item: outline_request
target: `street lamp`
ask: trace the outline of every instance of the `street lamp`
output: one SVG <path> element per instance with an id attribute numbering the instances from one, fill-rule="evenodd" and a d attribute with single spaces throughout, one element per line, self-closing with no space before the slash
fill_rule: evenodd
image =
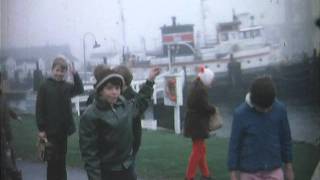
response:
<path id="1" fill-rule="evenodd" d="M 99 48 L 100 46 L 96 40 L 96 38 L 94 34 L 90 32 L 86 32 L 83 36 L 83 48 L 84 62 L 83 66 L 84 74 L 84 79 L 87 80 L 87 75 L 86 70 L 87 72 L 86 59 L 86 43 L 85 41 L 86 37 L 90 35 L 94 40 L 94 43 L 93 48 Z"/>
<path id="2" fill-rule="evenodd" d="M 181 41 L 177 42 L 172 43 L 174 44 L 168 44 L 167 47 L 168 45 L 167 51 L 168 49 L 169 66 L 169 70 L 171 73 L 172 64 L 175 63 L 175 57 L 180 45 L 183 46 L 185 46 L 189 48 L 192 52 L 194 56 L 194 59 L 197 59 L 199 55 L 198 54 L 194 48 L 189 44 L 185 42 Z"/>

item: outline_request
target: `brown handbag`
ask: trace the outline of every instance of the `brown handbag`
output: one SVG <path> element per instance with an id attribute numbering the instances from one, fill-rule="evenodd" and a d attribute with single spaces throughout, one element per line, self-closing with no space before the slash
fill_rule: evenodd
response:
<path id="1" fill-rule="evenodd" d="M 43 139 L 38 139 L 37 145 L 38 157 L 40 160 L 44 162 L 49 160 L 53 158 L 53 152 L 55 147 L 54 146 L 51 142 L 42 140 Z"/>
<path id="2" fill-rule="evenodd" d="M 222 117 L 221 116 L 218 108 L 216 108 L 216 112 L 210 116 L 209 123 L 209 131 L 214 131 L 222 127 L 223 125 Z"/>
<path id="3" fill-rule="evenodd" d="M 45 143 L 46 145 L 45 141 L 39 138 L 38 137 L 37 146 L 37 151 L 38 157 L 41 161 L 45 161 Z"/>

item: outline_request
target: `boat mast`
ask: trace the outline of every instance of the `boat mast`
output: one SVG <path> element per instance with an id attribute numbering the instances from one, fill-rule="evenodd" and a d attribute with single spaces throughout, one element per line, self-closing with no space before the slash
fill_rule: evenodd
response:
<path id="1" fill-rule="evenodd" d="M 122 46 L 123 62 L 125 62 L 126 61 L 125 56 L 126 52 L 127 54 L 127 50 L 128 46 L 127 48 L 126 32 L 126 24 L 123 10 L 122 1 L 123 0 L 118 0 L 119 7 L 120 13 L 121 28 L 122 38 Z"/>
<path id="2" fill-rule="evenodd" d="M 200 11 L 201 15 L 202 29 L 203 34 L 202 35 L 203 41 L 205 48 L 207 45 L 207 37 L 206 22 L 206 17 L 207 19 L 206 14 L 204 4 L 206 0 L 200 0 Z"/>

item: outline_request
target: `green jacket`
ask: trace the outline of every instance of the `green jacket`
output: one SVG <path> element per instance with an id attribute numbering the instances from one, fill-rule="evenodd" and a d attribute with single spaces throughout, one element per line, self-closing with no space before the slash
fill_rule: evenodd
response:
<path id="1" fill-rule="evenodd" d="M 136 117 L 134 117 L 133 122 L 133 127 L 132 125 L 133 130 L 133 134 L 134 138 L 133 143 L 133 154 L 135 157 L 139 149 L 141 143 L 142 129 L 141 122 L 141 118 L 143 114 L 140 114 Z M 130 85 L 123 93 L 122 91 L 122 96 L 126 98 L 126 99 L 130 101 L 136 97 L 137 97 L 138 93 L 134 91 L 134 90 Z"/>
<path id="2" fill-rule="evenodd" d="M 127 101 L 124 97 L 120 96 L 113 108 L 107 103 L 103 101 L 96 95 L 94 102 L 89 106 L 80 119 L 79 136 L 79 141 L 81 154 L 84 161 L 89 180 L 102 180 L 102 170 L 120 170 L 128 168 L 131 166 L 134 160 L 132 152 L 133 133 L 132 129 L 133 117 L 144 112 L 147 109 L 149 100 L 153 92 L 153 82 L 147 81 L 141 89 L 137 97 L 130 101 Z"/>

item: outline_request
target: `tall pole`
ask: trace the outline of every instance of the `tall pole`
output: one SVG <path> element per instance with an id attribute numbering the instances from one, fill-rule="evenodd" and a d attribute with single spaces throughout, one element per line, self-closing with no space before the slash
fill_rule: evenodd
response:
<path id="1" fill-rule="evenodd" d="M 83 64 L 84 62 L 83 66 L 84 78 L 85 82 L 87 80 L 86 65 L 86 49 L 85 40 L 85 36 L 84 34 L 83 41 L 83 53 L 84 59 L 83 57 L 84 61 Z"/>
<path id="2" fill-rule="evenodd" d="M 203 41 L 205 46 L 207 46 L 207 39 L 206 35 L 207 37 L 206 22 L 206 14 L 204 5 L 205 1 L 206 0 L 200 0 L 200 9 L 202 26 L 203 34 Z"/>
<path id="3" fill-rule="evenodd" d="M 169 63 L 169 70 L 170 74 L 172 72 L 171 68 L 172 70 L 172 60 L 171 51 L 171 47 L 169 43 L 167 46 L 168 55 Z"/>
<path id="4" fill-rule="evenodd" d="M 125 58 L 125 56 L 127 49 L 126 51 L 127 47 L 126 34 L 126 26 L 124 14 L 123 10 L 122 1 L 123 0 L 118 0 L 119 7 L 120 13 L 121 28 L 122 38 L 122 46 L 123 54 L 123 58 Z M 125 59 L 122 60 L 125 61 Z"/>

